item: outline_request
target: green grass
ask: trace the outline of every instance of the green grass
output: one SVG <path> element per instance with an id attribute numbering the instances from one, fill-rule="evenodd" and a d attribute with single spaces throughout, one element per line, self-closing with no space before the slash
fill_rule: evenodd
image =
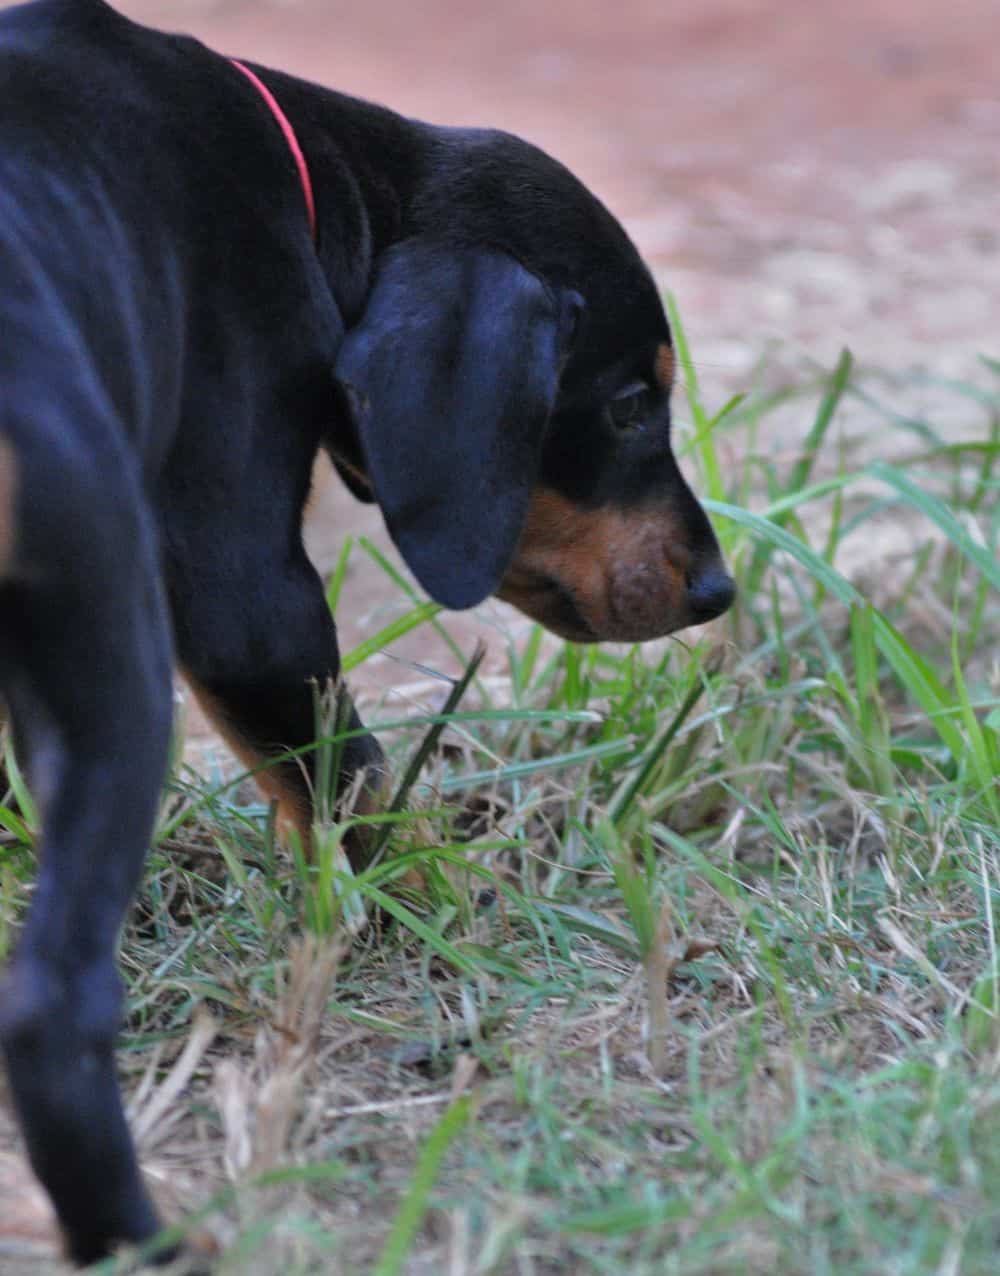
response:
<path id="1" fill-rule="evenodd" d="M 735 610 L 712 630 L 644 649 L 572 648 L 534 634 L 508 648 L 505 684 L 470 673 L 446 704 L 421 715 L 368 713 L 390 748 L 401 783 L 381 824 L 384 855 L 360 880 L 345 876 L 336 850 L 345 827 L 328 818 L 314 863 L 277 846 L 270 814 L 237 784 L 217 785 L 178 770 L 165 801 L 160 837 L 123 952 L 131 1003 L 121 1059 L 143 1132 L 143 1153 L 182 1227 L 207 1226 L 224 1244 L 221 1272 L 538 1273 L 993 1273 L 1000 1244 L 1000 970 L 996 938 L 1000 880 L 1000 365 L 984 359 L 976 382 L 948 386 L 967 431 L 895 404 L 913 387 L 860 374 L 846 355 L 819 387 L 761 387 L 715 411 L 705 405 L 685 341 L 678 343 L 690 397 L 678 405 L 678 448 L 713 514 L 741 592 Z M 0 938 L 10 940 L 27 900 L 35 813 L 14 766 L 0 816 Z M 353 667 L 415 625 L 448 626 L 397 577 L 402 617 L 347 658 Z M 775 413 L 798 413 L 798 445 L 768 436 Z M 903 529 L 902 550 L 882 551 L 884 528 Z M 336 737 L 336 715 L 328 705 L 319 730 Z M 403 875 L 417 866 L 426 885 L 415 892 Z M 336 599 L 347 558 L 330 581 Z"/>

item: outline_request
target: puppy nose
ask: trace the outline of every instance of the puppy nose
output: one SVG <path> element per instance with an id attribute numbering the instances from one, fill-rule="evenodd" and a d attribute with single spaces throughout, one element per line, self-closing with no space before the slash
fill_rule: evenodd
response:
<path id="1" fill-rule="evenodd" d="M 728 609 L 734 600 L 736 592 L 734 581 L 720 562 L 714 562 L 700 569 L 690 577 L 688 582 L 687 601 L 694 623 L 703 623 L 718 617 Z"/>

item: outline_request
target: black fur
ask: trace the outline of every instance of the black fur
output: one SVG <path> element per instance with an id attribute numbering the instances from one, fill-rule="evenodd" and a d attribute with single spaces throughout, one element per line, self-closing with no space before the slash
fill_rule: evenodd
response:
<path id="1" fill-rule="evenodd" d="M 553 292 L 509 255 L 481 247 L 454 247 L 422 234 L 390 248 L 380 258 L 363 323 L 345 338 L 336 363 L 339 380 L 356 396 L 355 417 L 360 421 L 364 465 L 393 538 L 427 592 L 451 608 L 469 607 L 496 591 L 515 550 L 540 462 L 538 442 L 554 407 L 560 371 L 580 300 L 574 293 Z M 489 535 L 483 536 L 484 511 L 488 511 Z"/>
<path id="2" fill-rule="evenodd" d="M 74 1259 L 94 1261 L 120 1240 L 145 1241 L 156 1228 L 123 1117 L 111 1053 L 121 1007 L 114 958 L 119 928 L 140 876 L 165 765 L 171 713 L 171 662 L 179 663 L 235 742 L 261 758 L 308 743 L 313 733 L 312 683 L 338 675 L 336 632 L 301 539 L 300 520 L 317 449 L 326 447 L 357 496 L 377 499 L 404 558 L 431 595 L 450 606 L 467 607 L 501 588 L 522 589 L 528 611 L 579 637 L 642 637 L 719 613 L 733 595 L 707 521 L 679 474 L 669 446 L 669 391 L 649 370 L 670 339 L 656 287 L 618 223 L 565 169 L 529 145 L 498 132 L 436 129 L 278 73 L 256 68 L 292 122 L 309 163 L 318 207 L 318 242 L 311 242 L 296 167 L 264 100 L 236 67 L 191 39 L 154 33 L 125 20 L 100 0 L 44 0 L 0 13 L 0 452 L 9 546 L 0 561 L 0 685 L 45 823 L 37 891 L 0 1001 L 0 1030 L 16 1106 L 35 1170 L 53 1198 Z M 650 564 L 637 561 L 604 626 L 590 619 L 573 583 L 534 566 L 514 585 L 530 502 L 541 488 L 595 517 L 615 509 L 670 521 L 671 568 L 682 596 L 669 617 L 627 615 Z M 641 427 L 625 436 L 608 425 L 608 404 L 638 377 L 646 386 Z M 273 779 L 283 798 L 308 806 L 308 788 L 293 767 Z M 351 744 L 347 772 L 379 763 L 374 743 Z"/>

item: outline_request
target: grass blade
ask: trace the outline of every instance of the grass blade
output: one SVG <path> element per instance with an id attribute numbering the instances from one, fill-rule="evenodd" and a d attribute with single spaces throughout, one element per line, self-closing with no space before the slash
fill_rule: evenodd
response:
<path id="1" fill-rule="evenodd" d="M 646 752 L 635 774 L 622 783 L 612 798 L 608 808 L 608 817 L 616 827 L 620 826 L 636 797 L 643 789 L 646 783 L 695 706 L 704 688 L 700 670 L 696 670 L 690 686 L 676 712 L 652 742 Z"/>
<path id="2" fill-rule="evenodd" d="M 838 572 L 820 555 L 777 523 L 750 511 L 718 501 L 706 500 L 702 502 L 710 512 L 731 520 L 798 560 L 828 592 L 845 604 L 861 604 L 863 600 L 858 590 Z"/>
<path id="3" fill-rule="evenodd" d="M 634 741 L 627 738 L 611 741 L 551 756 L 508 765 L 489 770 L 447 777 L 437 786 L 442 794 L 461 791 L 471 788 L 535 776 L 545 773 L 599 760 L 604 761 L 634 752 Z"/>
<path id="4" fill-rule="evenodd" d="M 409 611 L 386 626 L 376 634 L 362 641 L 342 658 L 342 672 L 346 674 L 399 639 L 432 619 L 442 610 L 439 604 L 429 601 L 421 601 Z"/>
<path id="5" fill-rule="evenodd" d="M 450 716 L 457 707 L 474 678 L 485 655 L 485 648 L 481 643 L 476 649 L 462 677 L 454 683 L 437 722 L 430 726 L 410 761 L 391 800 L 383 814 L 390 817 L 402 810 L 410 791 L 425 763 L 436 747 L 442 733 L 450 720 Z M 386 823 L 376 838 L 371 859 L 376 861 L 391 831 L 391 823 Z"/>
<path id="6" fill-rule="evenodd" d="M 1000 565 L 989 550 L 975 541 L 952 511 L 937 497 L 919 487 L 906 475 L 896 468 L 884 463 L 876 463 L 869 467 L 869 472 L 897 491 L 910 505 L 919 510 L 942 530 L 949 539 L 978 569 L 994 588 L 1000 591 Z"/>
<path id="7" fill-rule="evenodd" d="M 427 1208 L 428 1197 L 436 1181 L 445 1152 L 468 1122 L 471 1112 L 471 1098 L 465 1095 L 449 1106 L 427 1138 L 422 1148 L 405 1194 L 396 1214 L 391 1231 L 374 1270 L 374 1276 L 399 1276 Z"/>

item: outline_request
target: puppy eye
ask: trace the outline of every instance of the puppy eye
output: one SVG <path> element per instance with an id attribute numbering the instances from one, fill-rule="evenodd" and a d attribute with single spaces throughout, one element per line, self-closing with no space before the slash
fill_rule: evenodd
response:
<path id="1" fill-rule="evenodd" d="M 649 409 L 650 389 L 645 383 L 637 382 L 627 386 L 613 398 L 607 406 L 606 411 L 609 422 L 615 429 L 625 431 L 641 429 Z"/>

